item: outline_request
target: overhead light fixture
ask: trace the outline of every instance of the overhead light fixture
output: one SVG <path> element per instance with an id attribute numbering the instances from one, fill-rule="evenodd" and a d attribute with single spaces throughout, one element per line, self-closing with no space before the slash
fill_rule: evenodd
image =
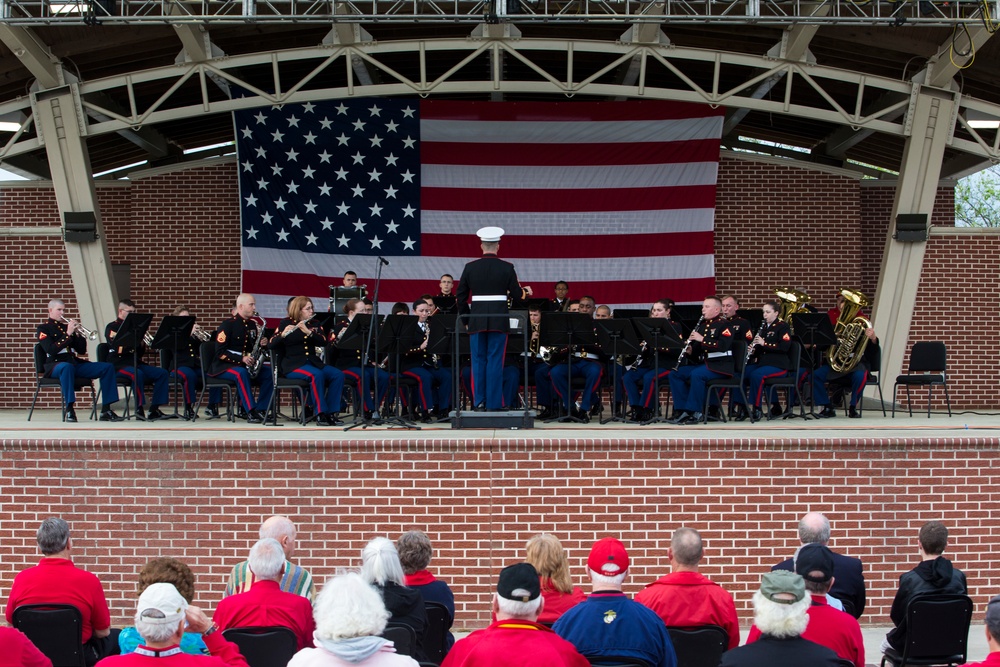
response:
<path id="1" fill-rule="evenodd" d="M 15 132 L 21 129 L 21 124 L 14 122 L 6 122 L 0 121 L 0 132 Z"/>
<path id="2" fill-rule="evenodd" d="M 995 129 L 1000 128 L 1000 117 L 993 116 L 973 109 L 965 109 L 965 115 L 966 121 L 969 127 L 977 129 Z"/>

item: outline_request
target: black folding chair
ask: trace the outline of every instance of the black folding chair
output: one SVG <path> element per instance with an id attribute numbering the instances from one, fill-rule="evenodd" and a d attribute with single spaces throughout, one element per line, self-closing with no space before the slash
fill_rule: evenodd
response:
<path id="1" fill-rule="evenodd" d="M 712 379 L 706 383 L 707 390 L 702 413 L 702 422 L 707 421 L 710 400 L 714 393 L 717 400 L 721 403 L 722 390 L 729 389 L 739 392 L 745 406 L 749 406 L 744 384 L 745 362 L 747 345 L 745 341 L 741 340 L 734 342 L 731 350 L 734 363 L 734 372 L 732 376 Z M 726 421 L 725 412 L 720 406 L 719 414 L 722 421 Z M 750 411 L 750 421 L 754 421 L 752 411 Z"/>
<path id="2" fill-rule="evenodd" d="M 946 378 L 947 356 L 945 342 L 933 341 L 935 342 L 916 342 L 911 349 L 908 369 L 906 374 L 897 376 L 893 389 L 893 403 L 892 414 L 894 418 L 896 391 L 898 386 L 902 385 L 906 387 L 909 414 L 912 418 L 912 405 L 910 391 L 911 386 L 926 386 L 928 390 L 927 414 L 930 419 L 933 385 L 941 385 L 944 389 L 949 418 L 951 417 L 950 398 L 948 392 Z"/>
<path id="3" fill-rule="evenodd" d="M 223 632 L 223 637 L 237 645 L 241 653 L 247 661 L 250 667 L 285 667 L 298 650 L 298 642 L 295 634 L 290 628 L 279 626 L 269 626 L 267 627 L 245 627 L 228 629 Z"/>
<path id="4" fill-rule="evenodd" d="M 381 636 L 385 639 L 393 642 L 396 652 L 403 655 L 412 656 L 417 647 L 417 642 L 416 633 L 413 627 L 404 623 L 394 622 L 387 625 Z"/>
<path id="5" fill-rule="evenodd" d="M 281 369 L 284 356 L 284 350 L 276 348 L 271 351 L 273 368 L 278 370 L 274 385 L 274 391 L 273 404 L 275 408 L 275 419 L 277 419 L 277 408 L 280 404 L 280 390 L 289 390 L 294 391 L 298 399 L 298 404 L 293 403 L 293 419 L 296 414 L 301 424 L 306 426 L 307 420 L 305 408 L 306 404 L 306 395 L 309 385 L 309 381 L 303 379 L 289 378 L 282 373 Z"/>
<path id="6" fill-rule="evenodd" d="M 653 667 L 651 663 L 640 658 L 621 656 L 586 656 L 589 663 L 595 667 Z"/>
<path id="7" fill-rule="evenodd" d="M 446 606 L 437 602 L 424 602 L 428 621 L 424 636 L 423 649 L 429 660 L 439 665 L 443 660 L 447 652 L 449 631 L 452 622 L 452 618 Z"/>
<path id="8" fill-rule="evenodd" d="M 667 627 L 676 654 L 678 667 L 718 667 L 721 661 L 723 653 L 728 649 L 728 634 L 722 627 L 714 625 L 688 627 Z"/>
<path id="9" fill-rule="evenodd" d="M 202 343 L 199 350 L 201 365 L 201 373 L 202 387 L 199 393 L 194 412 L 199 413 L 202 402 L 207 391 L 213 388 L 219 388 L 224 392 L 228 421 L 235 421 L 233 405 L 236 381 L 210 376 L 205 370 L 211 366 L 218 344 L 212 340 Z"/>
<path id="10" fill-rule="evenodd" d="M 54 667 L 86 667 L 86 663 L 82 638 L 82 614 L 76 607 L 66 604 L 32 604 L 18 606 L 13 613 L 13 626 L 25 634 L 37 648 L 51 660 Z"/>
<path id="11" fill-rule="evenodd" d="M 124 389 L 124 405 L 125 405 L 123 417 L 127 419 L 130 415 L 131 397 L 134 389 L 134 385 L 132 381 L 121 375 L 116 372 L 116 385 L 120 388 Z M 97 349 L 97 361 L 103 363 L 109 363 L 108 360 L 111 347 L 108 343 L 99 343 Z"/>
<path id="12" fill-rule="evenodd" d="M 890 648 L 884 654 L 881 663 L 882 667 L 888 662 L 895 667 L 941 665 L 960 665 L 966 662 L 968 646 L 968 636 L 973 610 L 973 603 L 967 595 L 942 594 L 938 595 L 921 595 L 910 601 L 906 610 L 906 640 L 902 653 Z"/>
<path id="13" fill-rule="evenodd" d="M 40 344 L 34 344 L 33 349 L 33 359 L 36 376 L 36 387 L 29 410 L 28 420 L 30 422 L 39 393 L 42 388 L 51 387 L 61 390 L 61 385 L 58 378 L 46 377 L 44 366 L 47 356 Z M 75 388 L 78 392 L 89 387 L 91 391 L 93 405 L 91 419 L 95 419 L 97 401 L 95 389 L 92 381 L 84 378 L 75 378 Z M 66 413 L 66 406 L 65 397 L 61 399 L 62 413 L 62 420 L 65 421 Z"/>
<path id="14" fill-rule="evenodd" d="M 801 357 L 802 345 L 797 341 L 792 341 L 788 353 L 792 368 L 787 374 L 781 377 L 765 379 L 762 397 L 768 409 L 766 414 L 768 420 L 776 418 L 771 416 L 771 408 L 773 404 L 771 398 L 773 390 L 784 388 L 787 392 L 785 405 L 786 409 L 780 416 L 790 415 L 796 399 L 800 408 L 800 415 L 804 415 L 804 403 L 798 388 L 801 365 Z"/>

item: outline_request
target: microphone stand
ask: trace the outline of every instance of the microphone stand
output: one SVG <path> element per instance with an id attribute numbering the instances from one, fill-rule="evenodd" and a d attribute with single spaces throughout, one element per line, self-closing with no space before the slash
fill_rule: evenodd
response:
<path id="1" fill-rule="evenodd" d="M 373 306 L 372 318 L 361 355 L 361 363 L 360 394 L 362 420 L 346 427 L 345 431 L 352 429 L 360 425 L 363 429 L 375 425 L 381 425 L 385 422 L 380 417 L 377 391 L 378 379 L 377 373 L 379 369 L 377 365 L 372 365 L 375 388 L 373 395 L 373 408 L 371 420 L 364 417 L 365 381 L 365 377 L 367 373 L 372 340 L 372 334 L 377 325 L 378 309 L 378 302 L 382 270 L 382 266 L 388 266 L 391 262 L 378 255 L 376 263 L 376 277 L 372 300 Z M 375 337 L 376 354 L 378 349 L 378 335 L 376 332 Z"/>

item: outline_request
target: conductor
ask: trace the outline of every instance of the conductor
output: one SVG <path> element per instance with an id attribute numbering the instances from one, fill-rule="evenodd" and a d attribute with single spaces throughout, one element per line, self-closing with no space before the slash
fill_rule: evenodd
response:
<path id="1" fill-rule="evenodd" d="M 485 227 L 478 230 L 483 256 L 465 265 L 456 294 L 461 314 L 469 314 L 470 347 L 472 366 L 473 405 L 475 409 L 502 410 L 502 382 L 504 355 L 509 327 L 508 299 L 516 295 L 522 299 L 533 294 L 530 287 L 521 288 L 513 265 L 496 257 L 504 229 L 497 227 Z"/>

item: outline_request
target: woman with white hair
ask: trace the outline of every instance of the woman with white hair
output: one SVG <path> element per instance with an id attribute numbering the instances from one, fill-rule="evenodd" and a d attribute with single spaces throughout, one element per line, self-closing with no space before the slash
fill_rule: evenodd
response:
<path id="1" fill-rule="evenodd" d="M 288 662 L 288 667 L 418 667 L 412 658 L 396 653 L 393 643 L 379 636 L 384 630 L 390 616 L 376 591 L 358 575 L 352 573 L 331 578 L 323 587 L 317 599 L 314 611 L 317 629 L 314 633 L 315 648 L 303 648 Z"/>
<path id="2" fill-rule="evenodd" d="M 405 577 L 396 547 L 392 541 L 384 537 L 375 537 L 362 549 L 362 562 L 361 577 L 378 591 L 386 608 L 391 615 L 389 621 L 393 623 L 403 623 L 413 628 L 417 641 L 413 657 L 419 660 L 427 660 L 423 647 L 423 641 L 427 623 L 427 618 L 423 598 L 418 591 L 407 587 L 404 582 Z"/>

